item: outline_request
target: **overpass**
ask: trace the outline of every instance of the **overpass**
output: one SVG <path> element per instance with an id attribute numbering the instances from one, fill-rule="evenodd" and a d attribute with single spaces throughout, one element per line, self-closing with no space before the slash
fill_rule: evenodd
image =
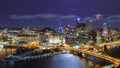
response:
<path id="1" fill-rule="evenodd" d="M 107 55 L 104 55 L 93 52 L 89 51 L 87 51 L 80 49 L 74 48 L 70 47 L 72 48 L 61 48 L 64 49 L 76 51 L 82 52 L 82 53 L 91 55 L 99 58 L 107 60 L 115 64 L 114 68 L 115 66 L 115 68 L 119 66 L 120 66 L 120 59 L 114 58 Z"/>

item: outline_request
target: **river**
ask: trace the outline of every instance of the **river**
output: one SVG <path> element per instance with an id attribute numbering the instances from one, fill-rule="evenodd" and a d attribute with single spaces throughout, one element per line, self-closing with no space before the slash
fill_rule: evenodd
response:
<path id="1" fill-rule="evenodd" d="M 84 58 L 80 58 L 77 56 L 75 56 L 71 54 L 59 54 L 61 55 L 57 55 L 51 58 L 42 60 L 32 61 L 28 61 L 16 63 L 12 64 L 14 63 L 10 64 L 2 63 L 0 61 L 0 68 L 100 68 L 100 65 L 92 62 L 93 61 L 88 60 Z"/>

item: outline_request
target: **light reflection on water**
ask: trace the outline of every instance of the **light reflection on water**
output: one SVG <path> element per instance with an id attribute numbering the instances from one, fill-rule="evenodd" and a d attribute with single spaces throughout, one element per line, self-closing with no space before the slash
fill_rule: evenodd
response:
<path id="1" fill-rule="evenodd" d="M 74 56 L 71 54 L 60 54 L 62 55 L 58 55 L 54 57 L 52 62 L 54 62 L 52 64 L 53 68 L 57 68 L 56 66 L 58 66 L 58 68 L 82 68 L 87 68 L 85 64 L 76 56 Z M 55 63 L 55 61 L 56 61 L 56 62 Z"/>
<path id="2" fill-rule="evenodd" d="M 100 65 L 92 62 L 93 61 L 88 60 L 84 58 L 81 58 L 77 56 L 75 56 L 71 54 L 62 54 L 55 56 L 53 58 L 42 60 L 34 61 L 30 61 L 15 63 L 15 64 L 11 62 L 11 64 L 0 63 L 0 68 L 100 68 Z"/>
<path id="3" fill-rule="evenodd" d="M 85 62 L 86 67 L 89 68 L 100 68 L 104 65 L 101 65 L 92 61 L 88 60 L 89 59 L 79 57 L 80 59 L 80 61 L 81 59 L 84 64 Z"/>
<path id="4" fill-rule="evenodd" d="M 15 63 L 15 65 L 12 61 L 10 64 L 3 63 L 5 64 L 1 63 L 0 64 L 0 68 L 17 68 L 15 67 L 20 68 L 29 68 L 27 67 L 32 68 L 33 68 L 33 65 L 36 66 L 34 68 L 40 68 L 38 67 L 43 68 L 99 68 L 102 66 L 96 63 L 93 63 L 93 62 L 87 59 L 78 57 L 79 56 L 74 56 L 71 54 L 62 54 L 60 55 L 54 56 L 54 58 L 46 59 L 48 60 L 33 61 L 25 62 Z M 10 50 L 12 49 L 5 49 L 7 50 L 4 49 L 2 54 L 2 49 L 0 49 L 0 57 L 6 56 L 16 51 L 15 50 L 15 49 Z M 3 54 L 5 55 L 2 55 Z"/>

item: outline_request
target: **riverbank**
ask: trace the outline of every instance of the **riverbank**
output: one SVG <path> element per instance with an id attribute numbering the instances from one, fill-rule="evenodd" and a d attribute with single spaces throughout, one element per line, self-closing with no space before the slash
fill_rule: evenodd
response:
<path id="1" fill-rule="evenodd" d="M 34 49 L 28 50 L 30 49 L 20 50 L 21 51 L 17 50 L 19 51 L 14 54 L 12 54 L 12 55 L 2 59 L 0 61 L 6 63 L 13 63 L 22 61 L 26 61 L 35 60 L 42 59 L 49 58 L 55 55 L 63 53 L 60 49 L 54 48 L 56 49 L 42 49 L 44 50 L 38 49 Z"/>

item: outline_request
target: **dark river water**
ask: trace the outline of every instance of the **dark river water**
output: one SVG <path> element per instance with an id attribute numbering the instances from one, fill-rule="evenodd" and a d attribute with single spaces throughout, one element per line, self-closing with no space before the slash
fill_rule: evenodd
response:
<path id="1" fill-rule="evenodd" d="M 100 68 L 100 65 L 92 62 L 93 61 L 89 61 L 84 58 L 80 58 L 77 56 L 75 56 L 71 54 L 59 54 L 61 55 L 57 55 L 51 58 L 42 60 L 32 61 L 21 62 L 12 64 L 1 63 L 0 61 L 0 68 Z"/>

